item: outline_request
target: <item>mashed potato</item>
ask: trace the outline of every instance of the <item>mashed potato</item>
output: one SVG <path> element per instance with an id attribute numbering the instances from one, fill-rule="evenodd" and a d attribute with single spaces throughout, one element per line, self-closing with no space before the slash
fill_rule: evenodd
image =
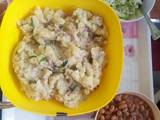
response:
<path id="1" fill-rule="evenodd" d="M 18 25 L 22 31 L 23 37 L 22 39 L 16 48 L 13 58 L 13 67 L 16 74 L 20 81 L 23 90 L 28 97 L 37 100 L 46 100 L 55 99 L 61 102 L 66 106 L 70 108 L 77 107 L 80 101 L 84 100 L 100 83 L 100 79 L 105 62 L 105 53 L 101 47 L 106 43 L 107 32 L 103 22 L 102 18 L 88 11 L 79 8 L 75 10 L 70 15 L 61 10 L 54 10 L 47 8 L 43 9 L 37 7 L 31 16 L 30 16 L 25 19 L 18 22 Z"/>

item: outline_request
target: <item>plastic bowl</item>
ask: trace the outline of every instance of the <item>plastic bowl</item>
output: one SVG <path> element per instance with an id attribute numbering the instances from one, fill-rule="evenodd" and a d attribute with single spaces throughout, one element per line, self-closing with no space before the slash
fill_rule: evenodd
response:
<path id="1" fill-rule="evenodd" d="M 110 7 L 100 0 L 84 0 L 86 1 L 80 0 L 44 0 L 14 0 L 8 8 L 4 17 L 1 28 L 0 33 L 1 44 L 0 45 L 0 82 L 1 88 L 4 94 L 16 107 L 29 111 L 41 114 L 54 116 L 59 112 L 67 113 L 68 116 L 78 115 L 94 111 L 104 106 L 112 100 L 116 93 L 120 83 L 122 72 L 124 57 L 123 43 L 121 27 L 119 20 L 117 16 L 114 12 L 111 7 Z M 35 101 L 31 99 L 27 98 L 21 90 L 21 86 L 20 86 L 15 74 L 14 74 L 11 61 L 13 49 L 21 38 L 20 32 L 17 26 L 16 22 L 21 19 L 27 16 L 36 6 L 53 8 L 54 10 L 59 8 L 65 10 L 66 12 L 70 12 L 77 8 L 82 8 L 90 11 L 103 17 L 108 30 L 108 45 L 104 47 L 108 57 L 108 64 L 106 68 L 104 68 L 102 79 L 100 86 L 88 97 L 88 99 L 81 103 L 78 108 L 72 109 L 66 108 L 65 106 L 54 100 L 46 101 Z"/>
<path id="2" fill-rule="evenodd" d="M 159 120 L 160 118 L 160 112 L 157 106 L 155 106 L 157 105 L 153 103 L 148 97 L 143 94 L 142 93 L 129 91 L 129 92 L 118 93 L 121 94 L 125 94 L 132 95 L 136 96 L 141 99 L 148 104 L 148 105 L 151 109 L 153 113 L 154 119 L 155 120 Z M 95 120 L 97 120 L 97 115 L 98 117 L 99 110 L 98 110 L 95 117 Z"/>

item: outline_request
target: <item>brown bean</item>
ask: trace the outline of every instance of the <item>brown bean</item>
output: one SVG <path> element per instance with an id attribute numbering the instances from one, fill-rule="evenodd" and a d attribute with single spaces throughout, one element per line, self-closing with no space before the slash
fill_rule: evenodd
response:
<path id="1" fill-rule="evenodd" d="M 124 108 L 126 109 L 123 109 L 123 113 L 127 116 L 129 116 L 129 113 L 128 108 Z"/>
<path id="2" fill-rule="evenodd" d="M 110 115 L 111 113 L 109 111 L 105 111 L 105 115 Z"/>
<path id="3" fill-rule="evenodd" d="M 153 119 L 149 117 L 148 120 L 153 120 Z"/>
<path id="4" fill-rule="evenodd" d="M 149 112 L 150 111 L 146 110 L 145 113 L 145 114 L 148 118 L 149 115 Z"/>
<path id="5" fill-rule="evenodd" d="M 105 118 L 102 114 L 100 117 L 100 120 L 105 120 Z"/>
<path id="6" fill-rule="evenodd" d="M 140 110 L 142 111 L 146 110 L 145 109 L 143 105 L 140 105 Z"/>
<path id="7" fill-rule="evenodd" d="M 132 117 L 130 117 L 126 120 L 133 120 Z"/>
<path id="8" fill-rule="evenodd" d="M 135 103 L 138 103 L 139 102 L 139 98 L 135 97 L 134 99 Z"/>
<path id="9" fill-rule="evenodd" d="M 126 104 L 126 101 L 124 100 L 119 103 L 121 104 Z"/>
<path id="10" fill-rule="evenodd" d="M 118 120 L 118 117 L 115 115 L 114 114 L 111 118 L 111 120 Z"/>
<path id="11" fill-rule="evenodd" d="M 121 117 L 119 117 L 118 120 L 123 120 L 123 118 Z"/>
<path id="12" fill-rule="evenodd" d="M 124 98 L 125 100 L 128 98 L 128 94 L 127 94 L 123 96 L 123 100 Z"/>
<path id="13" fill-rule="evenodd" d="M 135 105 L 135 109 L 138 110 L 139 109 L 139 105 Z"/>
<path id="14" fill-rule="evenodd" d="M 140 101 L 139 104 L 142 105 L 143 105 L 143 101 Z"/>
<path id="15" fill-rule="evenodd" d="M 131 111 L 129 112 L 133 112 L 135 108 L 135 106 L 136 105 L 132 104 L 129 110 Z"/>
<path id="16" fill-rule="evenodd" d="M 145 104 L 143 104 L 145 108 L 147 108 L 149 107 Z"/>
<path id="17" fill-rule="evenodd" d="M 114 112 L 116 113 L 118 110 L 119 109 L 115 107 Z"/>
<path id="18" fill-rule="evenodd" d="M 126 112 L 128 112 L 128 108 L 124 108 L 122 111 L 125 113 Z"/>
<path id="19" fill-rule="evenodd" d="M 106 120 L 110 120 L 110 115 L 106 115 L 105 118 Z"/>
<path id="20" fill-rule="evenodd" d="M 116 101 L 120 102 L 121 100 L 121 95 L 117 95 L 119 96 L 116 96 L 115 101 Z"/>
<path id="21" fill-rule="evenodd" d="M 106 113 L 105 112 L 105 109 L 101 108 L 103 109 L 100 109 L 99 113 L 102 114 Z"/>
<path id="22" fill-rule="evenodd" d="M 112 113 L 114 111 L 115 107 L 114 105 L 111 105 L 110 109 L 110 113 Z"/>
<path id="23" fill-rule="evenodd" d="M 131 108 L 132 107 L 132 103 L 128 102 L 127 103 L 128 108 Z"/>
<path id="24" fill-rule="evenodd" d="M 129 112 L 125 112 L 125 115 L 128 116 L 131 114 Z"/>
<path id="25" fill-rule="evenodd" d="M 127 104 L 125 103 L 123 103 L 119 105 L 119 109 L 122 109 L 127 108 Z"/>
<path id="26" fill-rule="evenodd" d="M 117 111 L 117 116 L 122 116 L 122 112 L 121 111 Z"/>
<path id="27" fill-rule="evenodd" d="M 137 117 L 138 119 L 139 120 L 143 120 L 143 116 L 140 114 L 139 113 Z"/>
<path id="28" fill-rule="evenodd" d="M 109 109 L 109 105 L 108 104 L 105 108 L 105 109 Z"/>
<path id="29" fill-rule="evenodd" d="M 132 117 L 137 115 L 137 113 L 136 112 L 132 112 L 131 115 Z"/>

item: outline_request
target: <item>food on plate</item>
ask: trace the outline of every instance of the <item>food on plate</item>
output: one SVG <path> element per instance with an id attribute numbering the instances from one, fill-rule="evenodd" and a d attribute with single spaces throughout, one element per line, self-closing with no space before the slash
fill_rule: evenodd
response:
<path id="1" fill-rule="evenodd" d="M 134 95 L 126 94 L 119 94 L 106 106 L 99 111 L 97 116 L 97 120 L 154 120 L 154 118 L 152 110 L 150 107 L 145 101 L 138 97 Z"/>
<path id="2" fill-rule="evenodd" d="M 37 7 L 32 14 L 25 19 L 18 22 L 18 26 L 19 26 L 22 33 L 22 39 L 17 46 L 14 52 L 13 59 L 12 61 L 13 65 L 14 71 L 19 79 L 23 90 L 28 97 L 38 101 L 39 100 L 48 100 L 55 99 L 62 103 L 69 108 L 73 108 L 77 107 L 79 103 L 83 100 L 93 91 L 97 88 L 100 83 L 100 79 L 102 72 L 102 70 L 106 63 L 105 57 L 106 55 L 102 46 L 106 44 L 107 34 L 106 28 L 103 21 L 103 18 L 94 14 L 89 11 L 78 8 L 70 14 L 65 13 L 64 11 L 59 9 L 55 10 L 48 8 L 40 9 L 42 8 Z"/>
<path id="3" fill-rule="evenodd" d="M 140 9 L 139 9 L 142 4 L 142 0 L 106 0 L 116 11 L 120 18 L 123 19 L 127 20 L 133 18 L 137 17 L 137 16 L 141 15 Z"/>

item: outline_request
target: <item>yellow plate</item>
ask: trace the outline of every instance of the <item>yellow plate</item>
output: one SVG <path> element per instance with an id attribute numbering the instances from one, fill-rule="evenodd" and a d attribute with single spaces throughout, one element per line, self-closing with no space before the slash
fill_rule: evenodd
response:
<path id="1" fill-rule="evenodd" d="M 63 112 L 68 114 L 69 116 L 82 114 L 90 112 L 96 110 L 105 105 L 109 103 L 115 95 L 119 86 L 121 78 L 123 65 L 124 55 L 123 46 L 122 33 L 120 23 L 118 18 L 112 9 L 107 5 L 103 2 L 99 0 L 14 0 L 7 10 L 2 23 L 0 33 L 0 83 L 2 90 L 4 94 L 16 107 L 29 111 L 46 115 L 50 115 L 54 116 L 58 112 Z M 81 8 L 86 9 L 103 17 L 109 33 L 108 44 L 105 48 L 109 61 L 108 65 L 104 70 L 101 83 L 99 87 L 90 95 L 86 101 L 82 102 L 78 108 L 74 109 L 70 109 L 65 107 L 61 104 L 55 100 L 49 101 L 34 101 L 28 98 L 21 92 L 21 88 L 17 79 L 13 71 L 11 61 L 13 50 L 16 45 L 20 39 L 20 32 L 16 24 L 17 21 L 27 16 L 36 6 L 45 7 L 49 7 L 54 9 L 58 9 L 58 8 L 66 10 L 67 12 L 72 11 L 76 8 Z"/>

